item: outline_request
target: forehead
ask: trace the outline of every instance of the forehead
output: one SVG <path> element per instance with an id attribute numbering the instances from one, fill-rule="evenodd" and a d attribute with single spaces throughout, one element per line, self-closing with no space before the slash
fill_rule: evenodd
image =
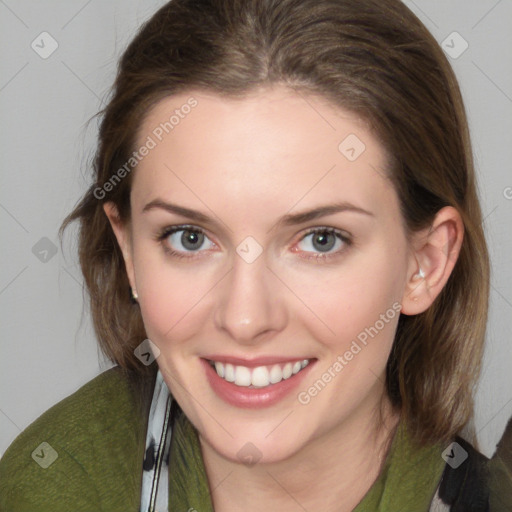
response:
<path id="1" fill-rule="evenodd" d="M 138 203 L 147 202 L 157 197 L 172 199 L 178 195 L 198 206 L 198 199 L 208 199 L 211 204 L 227 208 L 227 202 L 235 214 L 258 205 L 278 206 L 288 211 L 300 201 L 303 208 L 319 202 L 349 200 L 378 204 L 389 199 L 394 192 L 385 170 L 387 161 L 385 151 L 366 123 L 353 114 L 333 105 L 323 98 L 296 92 L 284 87 L 257 90 L 242 99 L 227 98 L 202 91 L 192 91 L 163 99 L 147 114 L 139 130 L 137 147 L 146 144 L 152 148 L 136 167 L 132 195 Z"/>

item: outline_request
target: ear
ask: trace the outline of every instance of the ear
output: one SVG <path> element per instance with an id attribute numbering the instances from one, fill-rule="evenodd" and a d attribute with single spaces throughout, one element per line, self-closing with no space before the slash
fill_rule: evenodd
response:
<path id="1" fill-rule="evenodd" d="M 118 210 L 116 206 L 113 202 L 109 201 L 104 203 L 103 208 L 110 222 L 120 248 L 122 252 L 129 281 L 134 293 L 136 289 L 135 277 L 133 264 L 131 239 L 130 230 L 130 224 L 122 222 L 119 216 Z"/>
<path id="2" fill-rule="evenodd" d="M 460 215 L 454 207 L 444 207 L 437 214 L 431 226 L 425 230 L 413 234 L 412 251 L 408 267 L 408 278 L 402 299 L 402 308 L 401 312 L 407 315 L 415 315 L 423 312 L 428 309 L 442 290 L 449 278 L 459 256 L 464 234 L 464 226 Z"/>

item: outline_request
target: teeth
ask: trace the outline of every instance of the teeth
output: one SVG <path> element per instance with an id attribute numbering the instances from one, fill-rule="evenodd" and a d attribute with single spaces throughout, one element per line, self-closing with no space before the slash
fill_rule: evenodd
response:
<path id="1" fill-rule="evenodd" d="M 216 362 L 215 364 L 215 368 L 216 370 L 218 375 L 223 378 L 225 377 L 225 369 L 223 364 L 222 363 Z"/>
<path id="2" fill-rule="evenodd" d="M 269 382 L 269 372 L 267 368 L 263 366 L 264 367 L 258 367 L 253 369 L 251 381 L 252 385 L 256 387 L 261 387 L 268 386 Z"/>
<path id="3" fill-rule="evenodd" d="M 292 374 L 292 364 L 290 363 L 288 363 L 284 366 L 283 371 L 283 379 L 288 379 Z"/>
<path id="4" fill-rule="evenodd" d="M 249 368 L 242 366 L 236 366 L 235 369 L 235 381 L 234 381 L 236 385 L 241 386 L 247 387 L 251 385 L 251 372 Z"/>
<path id="5" fill-rule="evenodd" d="M 275 365 L 271 368 L 270 372 L 269 381 L 272 385 L 273 384 L 280 382 L 283 378 L 283 376 L 281 368 L 279 365 Z"/>
<path id="6" fill-rule="evenodd" d="M 209 361 L 215 369 L 218 376 L 241 387 L 251 387 L 260 388 L 275 384 L 287 379 L 296 374 L 306 367 L 311 362 L 307 359 L 293 363 L 289 362 L 282 365 L 277 364 L 270 366 L 261 366 L 253 368 L 249 368 L 244 366 L 237 366 L 227 363 Z"/>
<path id="7" fill-rule="evenodd" d="M 235 380 L 235 371 L 233 365 L 230 364 L 226 364 L 225 367 L 225 372 L 224 370 L 225 375 L 223 377 L 226 381 L 230 382 L 234 382 Z M 222 365 L 222 362 L 217 364 Z M 220 373 L 219 376 L 221 376 Z"/>

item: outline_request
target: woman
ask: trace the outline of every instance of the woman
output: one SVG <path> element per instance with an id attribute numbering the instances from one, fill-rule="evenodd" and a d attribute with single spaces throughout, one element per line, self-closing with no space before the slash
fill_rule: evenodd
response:
<path id="1" fill-rule="evenodd" d="M 488 510 L 485 458 L 458 435 L 472 423 L 472 391 L 479 373 L 487 314 L 489 270 L 465 114 L 456 79 L 439 46 L 418 19 L 398 0 L 353 0 L 177 0 L 164 5 L 143 27 L 122 56 L 111 100 L 103 113 L 93 184 L 62 226 L 80 220 L 80 257 L 100 346 L 116 365 L 40 417 L 11 446 L 0 463 L 0 510 L 254 510 L 294 510 L 359 511 Z"/>

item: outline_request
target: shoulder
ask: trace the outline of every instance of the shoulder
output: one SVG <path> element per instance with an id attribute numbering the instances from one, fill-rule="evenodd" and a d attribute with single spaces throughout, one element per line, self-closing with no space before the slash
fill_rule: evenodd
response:
<path id="1" fill-rule="evenodd" d="M 49 409 L 24 430 L 11 444 L 0 461 L 0 511 L 9 510 L 25 511 L 32 510 L 126 510 L 138 500 L 139 477 L 138 472 L 144 449 L 144 423 L 136 405 L 135 395 L 129 378 L 118 366 L 104 372 Z"/>

